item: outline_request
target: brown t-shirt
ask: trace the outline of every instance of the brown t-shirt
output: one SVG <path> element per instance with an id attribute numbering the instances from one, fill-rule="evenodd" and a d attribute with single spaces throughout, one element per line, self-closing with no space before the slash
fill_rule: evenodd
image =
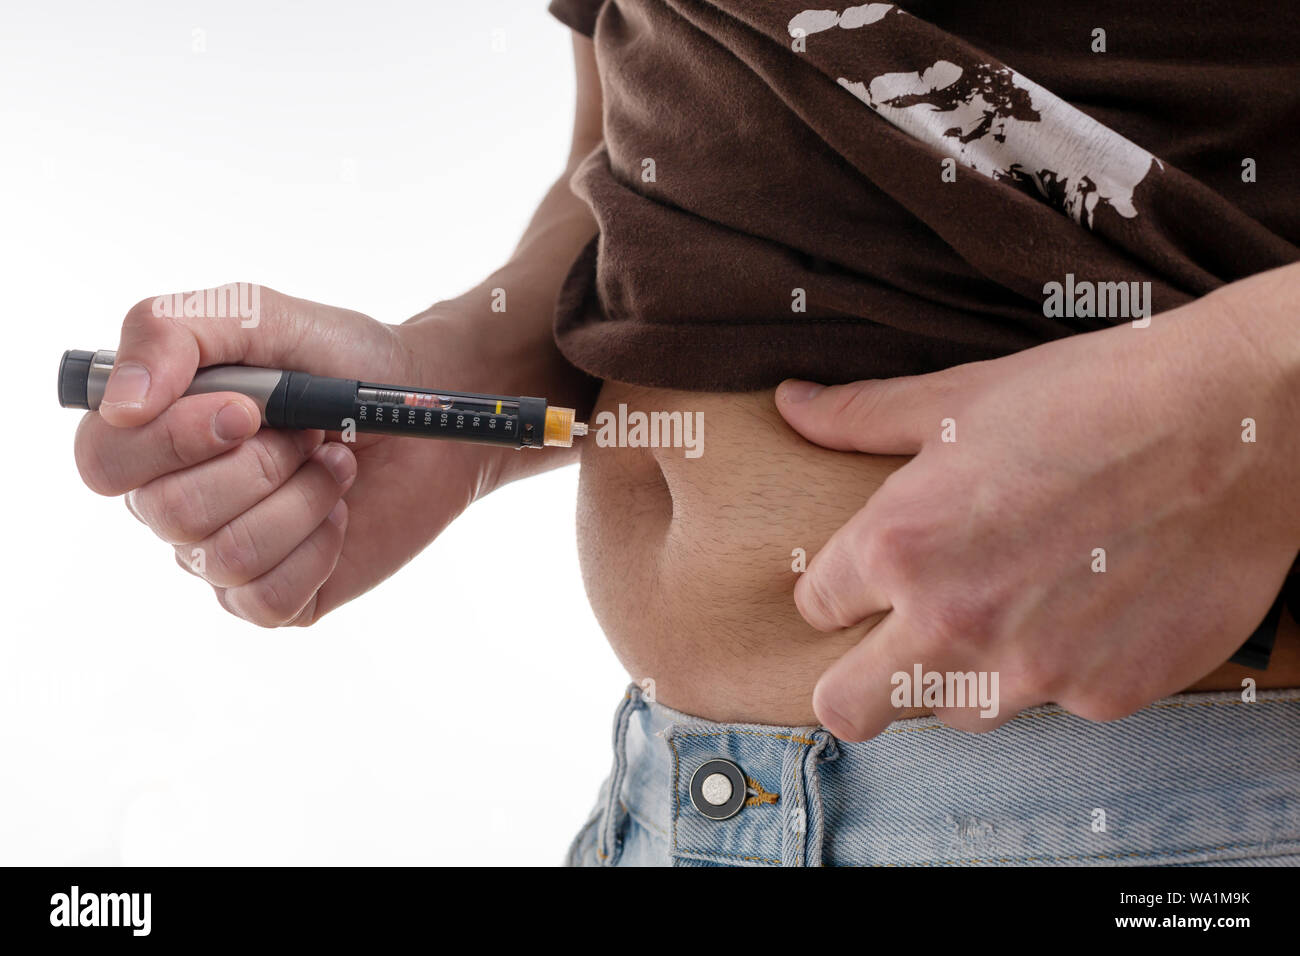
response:
<path id="1" fill-rule="evenodd" d="M 594 40 L 604 96 L 605 142 L 577 169 L 572 186 L 593 208 L 601 233 L 576 261 L 558 305 L 555 332 L 565 357 L 594 376 L 652 386 L 731 391 L 771 386 L 791 375 L 828 383 L 923 372 L 998 355 L 1171 308 L 1238 278 L 1300 259 L 1300 19 L 1269 2 L 1068 3 L 1034 0 L 852 5 L 815 10 L 804 0 L 553 0 L 551 12 Z"/>
<path id="2" fill-rule="evenodd" d="M 1250 274 L 1300 260 L 1300 16 L 1271 0 L 1067 3 L 1060 0 L 1004 0 L 996 4 L 916 0 L 904 10 L 883 2 L 812 9 L 805 0 L 552 0 L 553 14 L 594 41 L 604 96 L 604 142 L 575 172 L 573 186 L 591 205 L 601 231 L 575 262 L 557 304 L 555 339 L 567 359 L 594 376 L 650 386 L 730 391 L 769 387 L 792 375 L 829 384 L 931 371 L 1165 311 Z M 1283 598 L 1235 661 L 1264 666 Z M 1300 620 L 1300 564 L 1284 590 Z"/>

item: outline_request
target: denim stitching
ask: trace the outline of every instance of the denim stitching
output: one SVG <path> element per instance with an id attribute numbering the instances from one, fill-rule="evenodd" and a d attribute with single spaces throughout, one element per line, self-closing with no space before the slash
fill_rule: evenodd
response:
<path id="1" fill-rule="evenodd" d="M 636 811 L 629 807 L 620 799 L 620 805 L 630 818 L 647 830 L 662 838 L 667 839 L 669 835 L 668 833 L 647 820 Z"/>
<path id="2" fill-rule="evenodd" d="M 746 774 L 744 778 L 749 789 L 756 792 L 746 798 L 743 806 L 748 807 L 764 804 L 773 804 L 779 800 L 781 794 L 766 791 L 755 779 Z"/>
<path id="3" fill-rule="evenodd" d="M 877 864 L 881 866 L 937 866 L 967 863 L 1003 863 L 1069 861 L 1104 859 L 1124 859 L 1138 857 L 1164 857 L 1186 855 L 1230 849 L 1242 849 L 1262 846 L 1263 844 L 1246 842 L 1225 844 L 1219 846 L 1173 850 L 1134 851 L 1126 853 L 1057 856 L 1011 857 L 981 859 L 981 858 L 919 862 Z M 1284 843 L 1292 845 L 1300 844 L 1300 841 L 1291 840 Z"/>
<path id="4" fill-rule="evenodd" d="M 1211 706 L 1226 706 L 1271 703 L 1300 702 L 1300 696 L 1280 698 L 1264 698 L 1250 702 L 1237 700 L 1175 702 L 1150 704 L 1146 709 L 1164 709 Z M 953 729 L 942 723 L 937 723 L 924 726 L 881 730 L 881 735 L 906 733 L 942 729 Z M 1020 720 L 1064 716 L 1075 716 L 1063 709 L 1032 713 L 1021 713 L 1009 719 Z M 924 718 L 914 718 L 919 720 Z"/>
<path id="5" fill-rule="evenodd" d="M 808 738 L 792 734 L 782 734 L 768 733 L 739 729 L 725 731 L 705 733 L 686 733 L 674 734 L 674 737 L 684 738 L 729 736 L 735 734 L 744 734 L 765 737 L 773 739 L 793 741 L 810 747 L 816 742 Z"/>
<path id="6" fill-rule="evenodd" d="M 690 859 L 696 859 L 706 861 L 711 861 L 717 858 L 737 860 L 748 862 L 758 862 L 780 866 L 782 861 L 776 859 L 751 856 L 743 856 L 721 853 L 708 853 L 697 851 L 689 851 L 677 855 Z"/>
<path id="7" fill-rule="evenodd" d="M 578 848 L 586 835 L 598 825 L 602 817 L 598 812 L 584 825 L 572 843 L 567 862 L 571 866 L 577 866 L 581 865 L 579 861 L 584 854 Z M 599 855 L 600 854 L 594 839 L 590 848 Z"/>
<path id="8" fill-rule="evenodd" d="M 618 832 L 622 821 L 616 820 L 613 812 L 616 802 L 621 806 L 619 794 L 627 770 L 626 749 L 627 734 L 633 712 L 644 706 L 639 689 L 632 687 L 626 691 L 616 715 L 613 742 L 615 758 L 609 781 L 609 792 L 595 846 L 596 857 L 603 863 L 616 858 L 621 850 L 621 838 Z"/>
<path id="9" fill-rule="evenodd" d="M 680 775 L 679 764 L 679 758 L 674 739 L 670 736 L 668 741 L 673 757 L 673 774 L 672 785 L 674 809 L 672 824 L 671 846 L 675 853 L 678 846 L 676 838 L 677 826 L 677 821 L 680 815 L 680 804 L 678 796 L 678 787 Z"/>

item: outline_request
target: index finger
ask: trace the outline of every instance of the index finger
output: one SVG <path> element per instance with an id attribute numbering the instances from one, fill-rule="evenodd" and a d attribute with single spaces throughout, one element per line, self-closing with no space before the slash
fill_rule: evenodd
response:
<path id="1" fill-rule="evenodd" d="M 277 365 L 291 350 L 297 355 L 319 349 L 305 333 L 313 320 L 310 305 L 254 284 L 234 283 L 222 287 L 143 300 L 126 313 L 114 366 L 108 379 L 99 412 L 109 424 L 120 427 L 137 426 L 153 420 L 187 389 L 199 367 L 222 364 Z"/>

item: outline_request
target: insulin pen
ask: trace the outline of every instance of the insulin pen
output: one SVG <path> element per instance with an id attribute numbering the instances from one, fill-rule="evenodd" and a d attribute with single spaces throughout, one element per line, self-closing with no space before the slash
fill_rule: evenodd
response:
<path id="1" fill-rule="evenodd" d="M 342 431 L 350 426 L 359 431 L 502 445 L 516 448 L 571 447 L 573 437 L 587 435 L 587 424 L 574 421 L 575 409 L 548 405 L 544 398 L 501 396 L 380 384 L 313 375 L 303 372 L 233 365 L 200 368 L 184 395 L 233 391 L 251 397 L 260 407 L 263 424 L 269 427 Z M 59 397 L 62 407 L 98 410 L 116 357 L 115 351 L 65 351 L 59 369 Z"/>

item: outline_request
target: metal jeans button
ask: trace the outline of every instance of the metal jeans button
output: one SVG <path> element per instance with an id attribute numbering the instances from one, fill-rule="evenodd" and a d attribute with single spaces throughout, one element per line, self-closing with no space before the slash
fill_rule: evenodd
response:
<path id="1" fill-rule="evenodd" d="M 746 798 L 747 788 L 744 776 L 739 767 L 731 761 L 719 758 L 707 761 L 697 768 L 691 779 L 690 794 L 692 803 L 701 814 L 713 820 L 725 820 L 735 815 L 742 807 Z"/>

